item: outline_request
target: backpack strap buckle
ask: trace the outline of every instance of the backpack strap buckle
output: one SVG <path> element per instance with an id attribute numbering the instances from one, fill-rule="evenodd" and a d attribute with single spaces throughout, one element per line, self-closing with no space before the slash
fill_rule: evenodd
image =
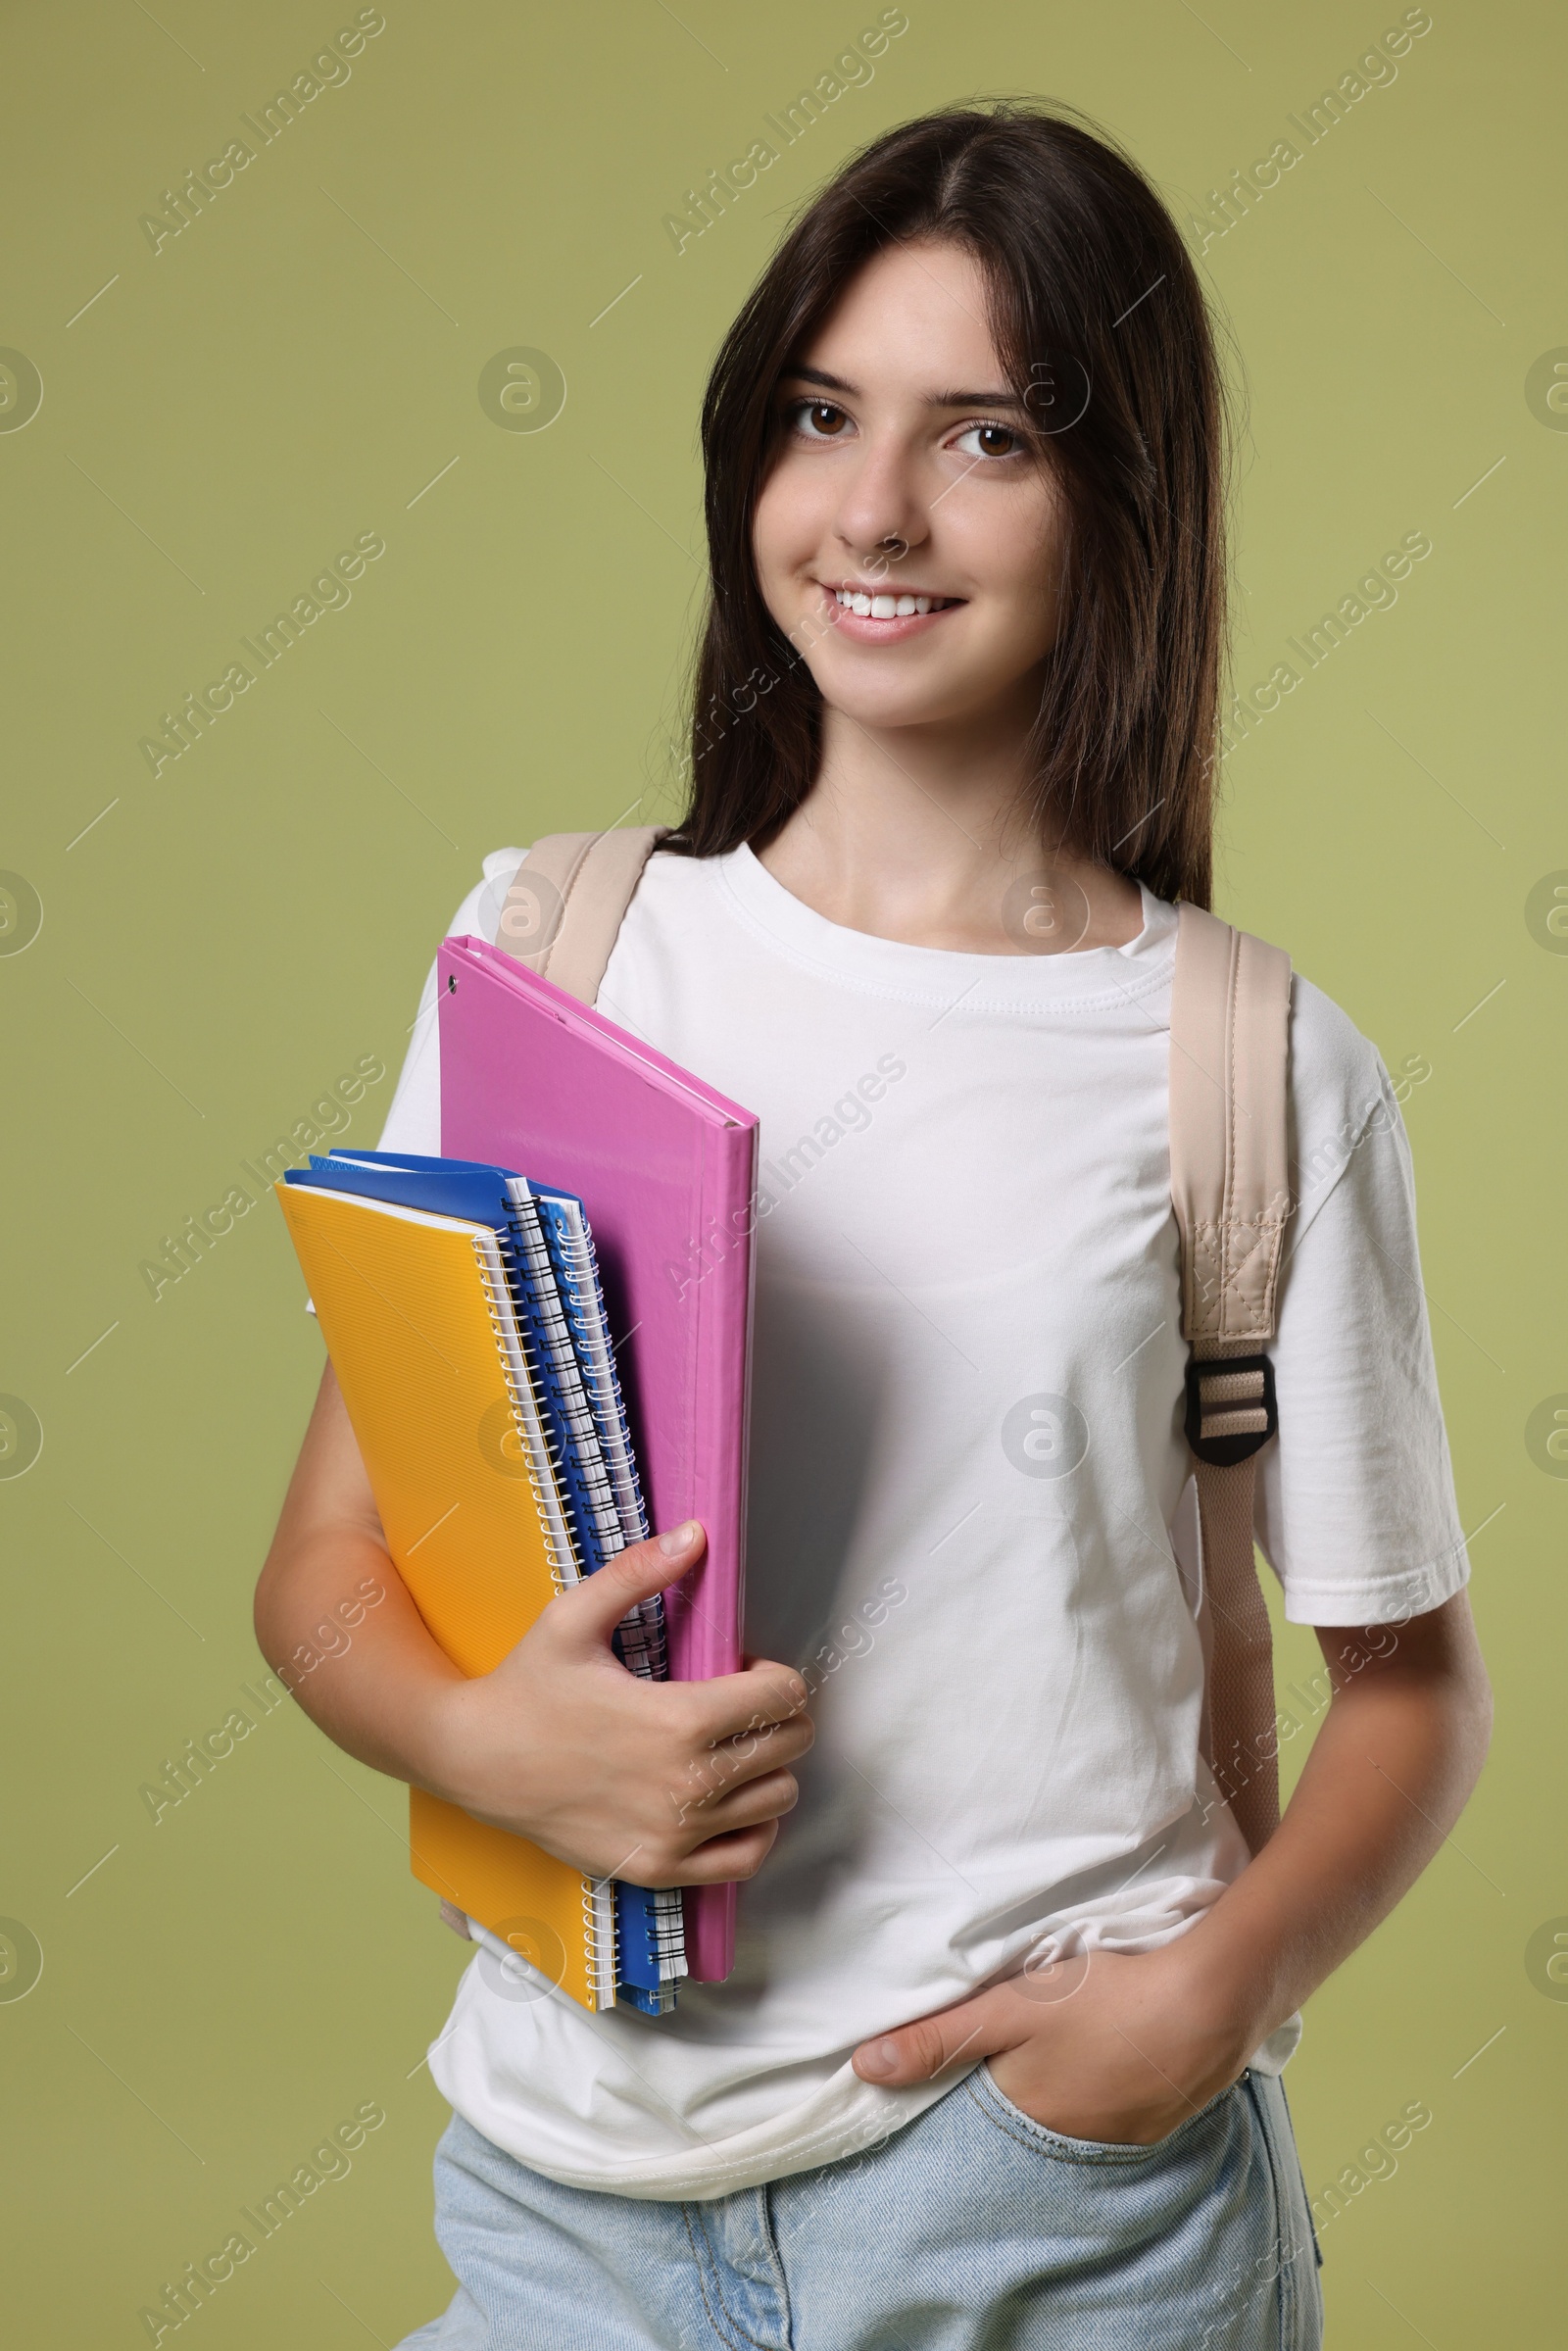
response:
<path id="1" fill-rule="evenodd" d="M 1273 1364 L 1265 1353 L 1202 1356 L 1190 1355 L 1186 1368 L 1185 1435 L 1192 1452 L 1200 1461 L 1216 1467 L 1229 1467 L 1252 1457 L 1279 1430 Z"/>

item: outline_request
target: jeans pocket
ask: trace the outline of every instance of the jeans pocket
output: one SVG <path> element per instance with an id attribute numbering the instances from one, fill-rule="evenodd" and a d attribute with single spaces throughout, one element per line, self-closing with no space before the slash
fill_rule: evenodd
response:
<path id="1" fill-rule="evenodd" d="M 1248 2074 L 1246 2082 L 1269 2172 L 1275 2218 L 1276 2256 L 1272 2273 L 1279 2285 L 1281 2340 L 1287 2351 L 1320 2351 L 1323 2323 L 1322 2299 L 1318 2272 L 1322 2262 L 1282 2081 L 1278 2077 Z M 1304 2258 L 1310 2244 L 1312 2263 Z"/>
<path id="2" fill-rule="evenodd" d="M 966 2085 L 990 2120 L 1056 2160 L 1091 2165 L 1130 2167 L 1156 2163 L 1177 2151 L 1200 2127 L 1213 2120 L 1217 2109 L 1237 2095 L 1241 2084 L 1233 2083 L 1164 2136 L 1151 2143 L 1089 2140 L 1062 2133 L 1029 2116 L 999 2088 L 987 2060 L 969 2077 Z"/>

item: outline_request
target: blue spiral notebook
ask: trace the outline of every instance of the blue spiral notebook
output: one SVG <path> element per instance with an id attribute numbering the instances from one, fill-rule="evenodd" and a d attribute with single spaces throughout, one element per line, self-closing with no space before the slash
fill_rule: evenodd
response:
<path id="1" fill-rule="evenodd" d="M 525 1345 L 525 1358 L 563 1495 L 573 1566 L 589 1575 L 649 1530 L 616 1371 L 591 1235 L 580 1200 L 535 1187 L 510 1170 L 479 1162 L 339 1148 L 285 1178 L 489 1225 L 497 1234 Z M 616 1922 L 616 1998 L 653 2015 L 669 2011 L 686 1969 L 680 1888 L 641 1888 L 616 1881 L 614 1891 Z M 662 1601 L 657 1594 L 637 1605 L 615 1630 L 614 1646 L 627 1668 L 646 1679 L 666 1678 Z"/>

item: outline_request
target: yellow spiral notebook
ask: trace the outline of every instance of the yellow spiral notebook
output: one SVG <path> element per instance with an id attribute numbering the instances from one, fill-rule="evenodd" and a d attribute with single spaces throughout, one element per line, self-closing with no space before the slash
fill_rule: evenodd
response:
<path id="1" fill-rule="evenodd" d="M 483 1674 L 500 1662 L 577 1569 L 497 1235 L 490 1227 L 336 1191 L 279 1184 L 274 1188 L 304 1271 L 376 1501 L 390 1555 L 435 1641 L 466 1675 Z M 415 1877 L 506 1941 L 589 2010 L 615 2004 L 614 1888 L 416 1788 L 411 1795 L 411 1861 Z"/>

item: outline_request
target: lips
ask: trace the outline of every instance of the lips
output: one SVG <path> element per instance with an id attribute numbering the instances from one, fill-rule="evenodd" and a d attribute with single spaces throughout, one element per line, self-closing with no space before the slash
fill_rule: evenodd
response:
<path id="1" fill-rule="evenodd" d="M 847 584 L 835 587 L 820 583 L 829 621 L 840 635 L 858 644 L 870 646 L 897 644 L 939 627 L 946 616 L 962 608 L 966 600 L 909 589 L 896 592 Z"/>

